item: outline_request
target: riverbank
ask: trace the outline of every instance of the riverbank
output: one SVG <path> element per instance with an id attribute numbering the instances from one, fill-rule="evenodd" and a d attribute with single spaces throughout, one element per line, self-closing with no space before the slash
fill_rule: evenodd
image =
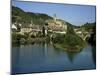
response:
<path id="1" fill-rule="evenodd" d="M 21 38 L 18 40 L 12 40 L 12 44 L 32 44 L 36 43 L 47 42 L 47 43 L 51 40 L 47 37 L 38 37 L 36 38 L 29 38 L 27 39 Z"/>

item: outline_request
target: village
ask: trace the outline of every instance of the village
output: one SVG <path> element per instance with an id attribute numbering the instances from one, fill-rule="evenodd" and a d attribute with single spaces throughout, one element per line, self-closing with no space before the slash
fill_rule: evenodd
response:
<path id="1" fill-rule="evenodd" d="M 37 40 L 37 41 L 41 40 L 42 41 L 47 39 L 47 36 L 52 42 L 52 39 L 56 37 L 57 34 L 64 35 L 67 33 L 67 24 L 63 21 L 59 19 L 58 19 L 56 15 L 54 15 L 53 19 L 50 19 L 45 21 L 44 25 L 33 25 L 35 24 L 31 21 L 30 20 L 30 24 L 26 25 L 24 25 L 20 23 L 16 22 L 12 24 L 12 34 L 16 33 L 14 34 L 18 35 L 17 34 L 23 36 L 23 37 L 19 39 L 21 43 L 22 40 L 22 44 L 24 42 L 25 44 L 25 36 L 27 36 L 27 38 L 32 39 L 31 40 L 31 42 Z M 90 33 L 83 30 L 81 29 L 83 28 L 74 28 L 74 32 L 80 37 L 84 40 L 88 37 L 90 37 Z M 16 37 L 18 38 L 19 36 Z M 33 39 L 30 38 L 35 38 Z"/>

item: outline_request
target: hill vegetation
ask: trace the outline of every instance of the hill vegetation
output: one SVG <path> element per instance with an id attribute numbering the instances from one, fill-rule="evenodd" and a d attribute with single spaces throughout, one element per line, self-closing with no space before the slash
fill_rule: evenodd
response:
<path id="1" fill-rule="evenodd" d="M 92 23 L 87 23 L 82 26 L 83 28 L 84 26 L 85 30 L 89 32 L 90 31 L 92 31 L 91 37 L 88 39 L 88 42 L 95 46 L 96 46 L 96 22 Z"/>
<path id="2" fill-rule="evenodd" d="M 45 20 L 50 19 L 51 19 L 53 18 L 45 14 L 40 13 L 26 12 L 19 8 L 14 6 L 12 6 L 12 22 L 15 23 L 13 22 L 18 22 L 24 24 L 30 24 L 31 22 L 31 20 L 34 24 L 35 25 L 44 25 L 45 21 Z"/>
<path id="3" fill-rule="evenodd" d="M 84 47 L 86 43 L 84 42 L 86 41 L 82 41 L 84 40 L 77 35 L 76 34 L 74 31 L 74 29 L 72 25 L 70 24 L 68 25 L 67 26 L 67 31 L 66 35 L 57 35 L 56 38 L 53 39 L 54 45 L 56 47 L 60 49 L 64 48 L 62 49 L 70 52 L 79 52 L 81 49 L 82 48 Z"/>

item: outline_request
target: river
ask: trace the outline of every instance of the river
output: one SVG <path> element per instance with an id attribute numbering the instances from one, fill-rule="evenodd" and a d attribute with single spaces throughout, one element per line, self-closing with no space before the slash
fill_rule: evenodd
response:
<path id="1" fill-rule="evenodd" d="M 81 70 L 90 69 L 95 69 L 96 67 L 95 60 L 94 62 L 94 57 L 92 49 L 92 47 L 93 46 L 89 45 L 81 50 L 81 52 L 75 53 L 69 53 L 65 51 L 58 49 L 54 48 L 53 45 L 45 43 L 36 43 L 32 45 L 24 45 L 16 46 L 12 47 L 12 68 L 11 66 L 12 72 L 13 74 L 24 73 L 30 73 L 45 72 L 63 71 Z"/>

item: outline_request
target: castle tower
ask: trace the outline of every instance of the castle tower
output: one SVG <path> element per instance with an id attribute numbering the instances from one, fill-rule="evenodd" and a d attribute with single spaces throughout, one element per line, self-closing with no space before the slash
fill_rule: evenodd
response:
<path id="1" fill-rule="evenodd" d="M 56 14 L 54 14 L 53 18 L 56 23 L 57 18 Z"/>
<path id="2" fill-rule="evenodd" d="M 33 24 L 33 21 L 31 19 L 31 24 Z"/>
<path id="3" fill-rule="evenodd" d="M 33 21 L 31 19 L 30 27 L 32 27 L 33 23 Z"/>

